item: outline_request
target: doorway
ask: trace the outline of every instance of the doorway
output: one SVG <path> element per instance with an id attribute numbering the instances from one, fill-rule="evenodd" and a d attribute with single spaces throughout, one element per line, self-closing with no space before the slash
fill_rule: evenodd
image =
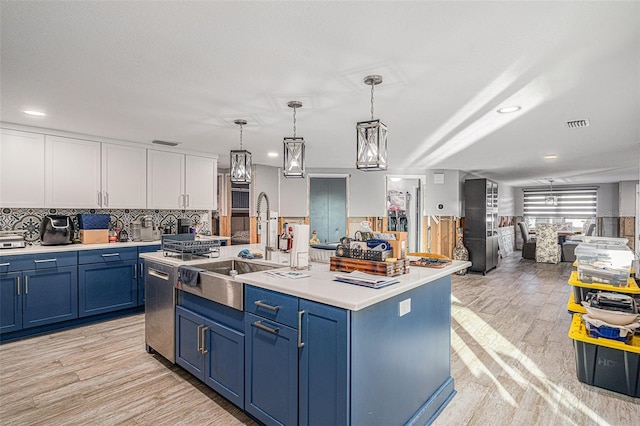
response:
<path id="1" fill-rule="evenodd" d="M 387 230 L 392 231 L 407 232 L 407 246 L 408 252 L 420 252 L 422 245 L 421 237 L 422 221 L 422 180 L 417 177 L 401 177 L 387 176 L 386 180 L 387 210 Z"/>
<path id="2" fill-rule="evenodd" d="M 318 234 L 318 239 L 323 243 L 340 242 L 340 238 L 346 235 L 347 215 L 347 177 L 317 177 L 309 176 L 309 218 L 311 231 L 316 230 Z"/>

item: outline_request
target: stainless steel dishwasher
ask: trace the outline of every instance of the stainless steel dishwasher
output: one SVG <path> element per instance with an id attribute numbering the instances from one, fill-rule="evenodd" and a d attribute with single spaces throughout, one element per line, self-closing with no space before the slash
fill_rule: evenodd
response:
<path id="1" fill-rule="evenodd" d="M 171 362 L 175 364 L 175 305 L 176 301 L 175 296 L 176 292 L 175 287 L 177 280 L 177 267 L 146 259 L 145 284 L 145 342 L 147 353 L 155 351 Z"/>

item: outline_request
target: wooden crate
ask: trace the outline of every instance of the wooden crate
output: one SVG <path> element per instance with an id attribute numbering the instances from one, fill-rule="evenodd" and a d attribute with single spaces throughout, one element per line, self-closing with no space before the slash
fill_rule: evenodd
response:
<path id="1" fill-rule="evenodd" d="M 376 275 L 389 276 L 394 276 L 409 273 L 409 267 L 410 265 L 408 259 L 402 259 L 395 262 L 384 262 L 338 257 L 330 257 L 330 271 L 348 272 L 357 271 Z"/>

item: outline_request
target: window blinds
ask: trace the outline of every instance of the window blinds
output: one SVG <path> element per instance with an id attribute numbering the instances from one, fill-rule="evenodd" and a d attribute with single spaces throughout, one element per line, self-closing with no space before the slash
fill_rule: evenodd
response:
<path id="1" fill-rule="evenodd" d="M 592 218 L 596 216 L 597 210 L 597 187 L 554 187 L 552 191 L 548 188 L 527 188 L 523 189 L 524 203 L 524 215 L 528 216 L 557 218 L 561 217 L 566 218 Z"/>

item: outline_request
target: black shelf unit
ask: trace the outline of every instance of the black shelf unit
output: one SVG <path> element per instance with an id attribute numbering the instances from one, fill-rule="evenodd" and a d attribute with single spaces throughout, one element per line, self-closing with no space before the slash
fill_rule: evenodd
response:
<path id="1" fill-rule="evenodd" d="M 464 186 L 465 213 L 464 234 L 464 242 L 469 254 L 469 259 L 472 263 L 471 271 L 480 272 L 484 275 L 498 265 L 498 184 L 488 179 L 470 179 L 465 181 Z"/>

